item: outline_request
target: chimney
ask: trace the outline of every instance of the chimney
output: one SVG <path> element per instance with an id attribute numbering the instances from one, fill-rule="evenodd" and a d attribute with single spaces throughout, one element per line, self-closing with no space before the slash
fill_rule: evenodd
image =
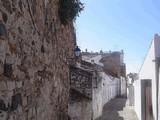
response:
<path id="1" fill-rule="evenodd" d="M 100 54 L 103 54 L 103 52 L 104 51 L 100 50 Z"/>
<path id="2" fill-rule="evenodd" d="M 124 52 L 122 49 L 121 51 L 122 55 Z"/>

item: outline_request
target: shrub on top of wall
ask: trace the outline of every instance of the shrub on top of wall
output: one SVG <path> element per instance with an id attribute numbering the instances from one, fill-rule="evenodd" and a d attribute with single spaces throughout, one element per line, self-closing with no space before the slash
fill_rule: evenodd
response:
<path id="1" fill-rule="evenodd" d="M 84 4 L 79 1 L 81 0 L 59 0 L 59 8 L 58 10 L 61 23 L 65 25 L 70 21 L 76 20 L 76 17 L 80 15 L 79 14 L 84 8 Z"/>

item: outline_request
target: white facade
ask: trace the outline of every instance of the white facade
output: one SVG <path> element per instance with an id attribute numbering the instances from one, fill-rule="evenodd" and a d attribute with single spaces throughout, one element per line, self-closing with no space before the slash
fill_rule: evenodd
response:
<path id="1" fill-rule="evenodd" d="M 101 73 L 99 70 L 98 75 L 99 77 L 97 81 L 95 80 L 93 81 L 92 100 L 93 118 L 93 120 L 97 119 L 98 118 L 102 115 L 103 108 L 105 104 L 118 95 L 119 95 L 119 93 L 125 94 L 126 92 L 126 79 L 123 77 L 120 78 L 120 79 L 107 74 L 101 70 Z M 86 61 L 90 63 L 94 63 L 101 66 L 105 66 L 99 61 L 102 59 L 103 55 L 101 54 L 91 54 L 82 56 L 82 60 Z M 123 53 L 120 58 L 121 59 L 120 62 L 121 65 L 124 64 L 123 61 Z"/>
<path id="2" fill-rule="evenodd" d="M 152 88 L 152 102 L 153 116 L 154 120 L 157 120 L 157 81 L 158 79 L 156 77 L 156 73 L 157 75 L 156 70 L 157 72 L 156 67 L 156 58 L 160 56 L 160 35 L 159 37 L 157 33 L 154 37 L 154 38 L 148 51 L 148 53 L 147 53 L 144 61 L 139 72 L 139 80 L 137 80 L 134 82 L 135 92 L 135 110 L 139 119 L 140 120 L 142 119 L 142 113 L 141 115 L 142 107 L 141 108 L 142 103 L 141 100 L 143 95 L 141 95 L 141 81 L 143 80 L 147 80 L 147 79 L 151 80 Z"/>
<path id="3" fill-rule="evenodd" d="M 101 54 L 99 55 L 94 55 L 82 56 L 82 60 L 84 60 L 91 63 L 93 62 L 97 64 L 98 65 L 103 66 L 102 62 L 101 64 L 100 61 L 102 59 L 102 55 Z"/>
<path id="4" fill-rule="evenodd" d="M 116 78 L 113 77 L 108 75 L 103 72 L 100 72 L 99 74 L 102 79 L 97 82 L 97 87 L 93 87 L 93 98 L 92 96 L 93 100 L 92 102 L 93 108 L 93 120 L 94 120 L 102 115 L 102 111 L 105 104 L 113 98 L 117 96 L 119 93 L 119 89 L 120 79 Z"/>
<path id="5" fill-rule="evenodd" d="M 125 78 L 123 77 L 121 77 L 120 81 L 121 79 L 121 95 L 126 94 L 127 87 L 127 83 Z"/>

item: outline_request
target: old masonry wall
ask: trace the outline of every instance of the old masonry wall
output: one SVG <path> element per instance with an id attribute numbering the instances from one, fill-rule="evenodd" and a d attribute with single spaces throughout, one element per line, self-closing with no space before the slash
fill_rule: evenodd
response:
<path id="1" fill-rule="evenodd" d="M 69 69 L 66 63 L 66 58 L 73 57 L 73 50 L 76 43 L 75 38 L 74 28 L 72 22 L 65 26 L 62 25 L 58 17 L 58 0 L 0 0 L 0 120 L 63 120 L 67 120 L 68 118 L 67 112 L 69 92 Z"/>

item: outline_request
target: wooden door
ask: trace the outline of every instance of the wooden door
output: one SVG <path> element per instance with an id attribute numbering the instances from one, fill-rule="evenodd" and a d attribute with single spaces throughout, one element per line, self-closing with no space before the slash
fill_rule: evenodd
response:
<path id="1" fill-rule="evenodd" d="M 142 120 L 152 120 L 153 116 L 152 111 L 152 90 L 151 90 L 152 88 L 151 84 L 151 80 L 142 80 L 141 83 L 141 90 L 142 104 Z"/>

